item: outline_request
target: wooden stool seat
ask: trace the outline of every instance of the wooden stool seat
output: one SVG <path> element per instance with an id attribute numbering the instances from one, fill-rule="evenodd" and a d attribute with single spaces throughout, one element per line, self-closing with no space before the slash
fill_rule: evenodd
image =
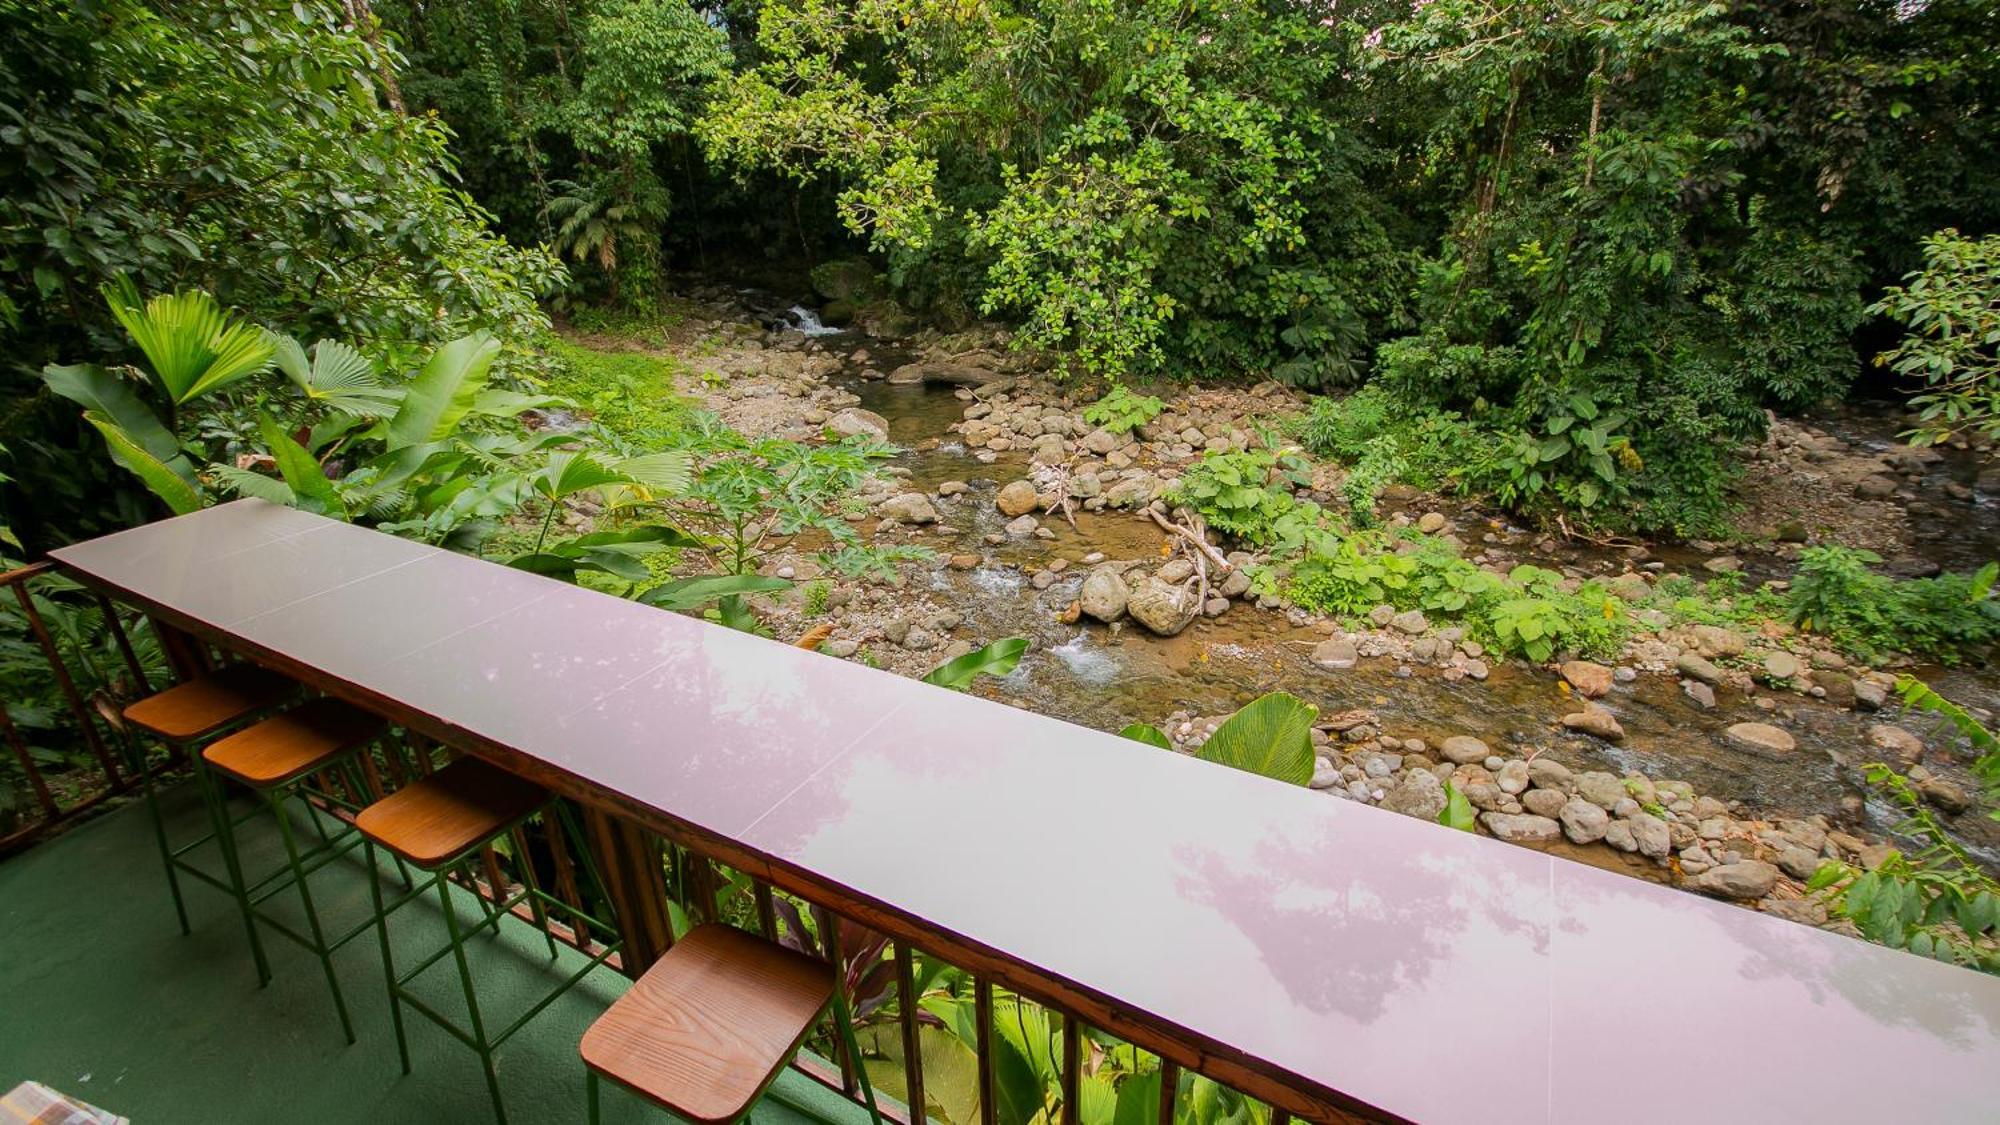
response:
<path id="1" fill-rule="evenodd" d="M 348 752 L 379 738 L 389 725 L 381 717 L 332 698 L 317 698 L 211 743 L 202 753 L 209 766 L 256 789 L 285 785 L 332 762 Z"/>
<path id="2" fill-rule="evenodd" d="M 364 808 L 354 823 L 366 837 L 427 872 L 444 865 L 496 836 L 547 803 L 552 795 L 539 785 L 476 758 L 464 757 Z"/>
<path id="3" fill-rule="evenodd" d="M 253 664 L 234 664 L 160 692 L 126 706 L 122 714 L 126 721 L 171 742 L 193 742 L 258 712 L 281 703 L 297 690 L 298 684 L 279 674 Z"/>
<path id="4" fill-rule="evenodd" d="M 741 1119 L 790 1059 L 833 996 L 833 970 L 828 964 L 728 926 L 706 923 L 675 944 L 589 1028 L 581 1042 L 581 1057 L 591 1070 L 634 1090 L 684 1119 L 705 1124 Z"/>

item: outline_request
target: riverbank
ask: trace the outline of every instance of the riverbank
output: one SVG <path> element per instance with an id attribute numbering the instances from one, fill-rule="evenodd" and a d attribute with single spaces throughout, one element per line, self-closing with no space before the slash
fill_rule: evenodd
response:
<path id="1" fill-rule="evenodd" d="M 595 333 L 579 343 L 659 356 L 681 394 L 752 437 L 871 433 L 905 448 L 853 497 L 849 521 L 872 542 L 929 548 L 935 557 L 875 579 L 829 574 L 810 539 L 779 547 L 762 568 L 799 586 L 758 604 L 765 623 L 783 640 L 824 628 L 821 651 L 912 675 L 1001 636 L 1028 636 L 1032 651 L 1012 676 L 981 688 L 1012 703 L 1102 728 L 1156 722 L 1190 750 L 1222 716 L 1264 691 L 1285 689 L 1322 707 L 1314 789 L 1434 820 L 1448 783 L 1472 802 L 1485 832 L 1822 925 L 1829 919 L 1803 887 L 1823 858 L 1869 867 L 1884 857 L 1901 813 L 1864 784 L 1863 764 L 1890 760 L 1916 781 L 1931 810 L 1989 865 L 2000 853 L 1960 746 L 1933 722 L 1901 713 L 1888 691 L 1900 667 L 1861 665 L 1826 641 L 1751 612 L 1770 584 L 1786 582 L 1806 542 L 1870 546 L 1910 574 L 1992 541 L 1983 488 L 1947 455 L 1898 447 L 1839 425 L 1780 421 L 1746 481 L 1740 541 L 1668 546 L 1563 542 L 1452 498 L 1392 486 L 1378 502 L 1383 531 L 1401 544 L 1440 544 L 1489 572 L 1534 564 L 1570 587 L 1600 583 L 1636 623 L 1617 651 L 1594 661 L 1505 659 L 1458 626 L 1385 605 L 1351 616 L 1314 615 L 1252 586 L 1259 558 L 1218 541 L 1213 557 L 1164 525 L 1186 523 L 1168 500 L 1203 453 L 1255 448 L 1304 398 L 1278 385 L 1176 389 L 1159 415 L 1124 435 L 1090 424 L 1077 387 L 1045 378 L 990 331 L 889 339 L 821 332 L 810 318 L 760 296 L 712 289 L 691 300 L 673 329 L 644 340 Z M 1296 494 L 1330 505 L 1341 497 L 1342 467 L 1316 463 Z M 1952 690 L 1976 705 L 1992 698 L 1983 673 L 1954 673 Z"/>

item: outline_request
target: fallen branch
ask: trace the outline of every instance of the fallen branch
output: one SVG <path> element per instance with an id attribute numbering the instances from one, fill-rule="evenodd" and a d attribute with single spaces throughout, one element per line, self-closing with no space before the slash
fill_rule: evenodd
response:
<path id="1" fill-rule="evenodd" d="M 1210 560 L 1224 573 L 1230 572 L 1234 568 L 1221 553 L 1202 536 L 1187 528 L 1169 521 L 1155 510 L 1149 507 L 1144 511 L 1162 530 L 1180 538 Z"/>

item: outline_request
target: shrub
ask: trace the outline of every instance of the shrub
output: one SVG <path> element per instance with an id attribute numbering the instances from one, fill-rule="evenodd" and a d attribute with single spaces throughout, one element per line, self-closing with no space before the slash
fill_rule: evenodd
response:
<path id="1" fill-rule="evenodd" d="M 1164 403 L 1158 397 L 1136 394 L 1122 384 L 1114 384 L 1104 396 L 1084 409 L 1083 416 L 1087 422 L 1114 433 L 1124 434 L 1158 416 L 1164 408 Z"/>
<path id="2" fill-rule="evenodd" d="M 1899 580 L 1875 573 L 1868 568 L 1881 560 L 1875 553 L 1836 546 L 1805 548 L 1786 606 L 1794 625 L 1828 635 L 1842 647 L 1872 660 L 1894 651 L 1955 664 L 1972 650 L 2000 640 L 2000 609 L 1989 596 L 2000 566 L 1992 563 L 1973 575 L 1949 574 L 1927 579 Z"/>

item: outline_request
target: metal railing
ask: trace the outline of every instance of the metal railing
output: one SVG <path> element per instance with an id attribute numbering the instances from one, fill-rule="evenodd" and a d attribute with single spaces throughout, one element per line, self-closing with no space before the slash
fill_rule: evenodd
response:
<path id="1" fill-rule="evenodd" d="M 1122 1012 L 1118 1034 L 1098 1029 L 1062 997 L 1011 987 L 996 978 L 1007 967 L 952 965 L 918 942 L 895 939 L 817 897 L 780 889 L 731 867 L 690 840 L 668 841 L 608 812 L 577 803 L 574 817 L 543 815 L 483 851 L 476 875 L 459 881 L 490 904 L 513 896 L 530 864 L 537 883 L 583 913 L 616 918 L 627 953 L 607 962 L 634 977 L 648 965 L 634 950 L 662 951 L 691 926 L 708 920 L 736 926 L 834 963 L 837 984 L 858 1022 L 864 1059 L 850 1058 L 827 1027 L 794 1062 L 794 1069 L 861 1106 L 858 1067 L 867 1066 L 885 1117 L 905 1125 L 935 1120 L 953 1125 L 1027 1125 L 1037 1117 L 1067 1125 L 1124 1125 L 1146 1118 L 1162 1125 L 1284 1125 L 1294 1115 L 1330 1123 L 1363 1119 L 1298 1092 L 1244 1082 L 1232 1087 L 1166 1033 L 1150 1034 L 1143 1018 Z M 83 589 L 38 564 L 0 575 L 13 596 L 14 681 L 19 684 L 26 652 L 39 652 L 48 667 L 50 695 L 70 721 L 63 732 L 44 724 L 58 753 L 37 753 L 14 718 L 0 714 L 18 784 L 33 796 L 29 815 L 0 835 L 0 854 L 20 848 L 136 789 L 141 768 L 160 778 L 185 765 L 148 749 L 118 718 L 124 704 L 227 658 L 205 643 Z M 437 769 L 455 750 L 401 728 L 366 754 L 355 777 L 336 770 L 316 780 L 321 810 L 340 816 Z M 517 920 L 589 955 L 613 937 L 519 904 Z"/>

